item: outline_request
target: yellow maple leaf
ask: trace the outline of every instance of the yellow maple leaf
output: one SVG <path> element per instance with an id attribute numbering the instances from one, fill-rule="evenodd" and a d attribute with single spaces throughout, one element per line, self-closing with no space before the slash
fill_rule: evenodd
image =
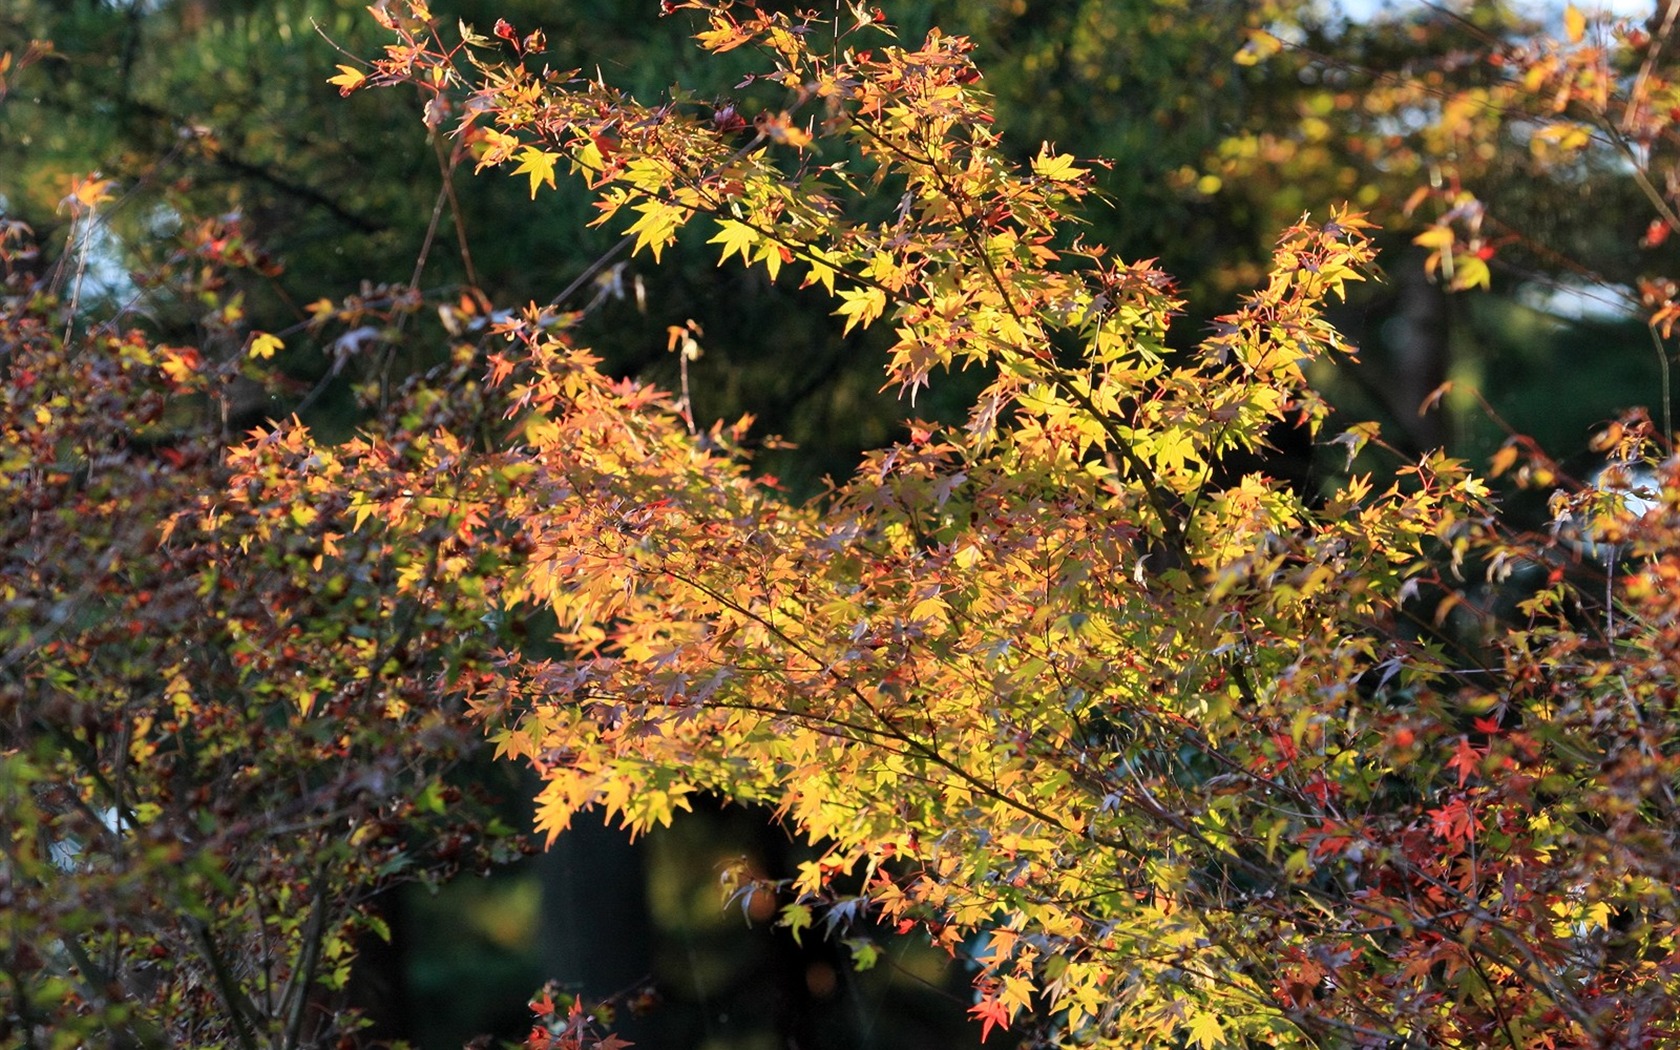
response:
<path id="1" fill-rule="evenodd" d="M 189 348 L 162 347 L 159 352 L 159 368 L 171 381 L 178 385 L 185 385 L 195 378 L 202 361 L 197 349 Z"/>
<path id="2" fill-rule="evenodd" d="M 1436 225 L 1416 235 L 1412 243 L 1438 251 L 1450 248 L 1454 242 L 1455 236 L 1451 227 Z"/>
<path id="3" fill-rule="evenodd" d="M 1044 142 L 1039 153 L 1032 161 L 1033 172 L 1038 176 L 1058 182 L 1072 182 L 1088 174 L 1089 169 L 1074 166 L 1074 157 L 1067 154 L 1051 154 L 1049 144 Z"/>
<path id="4" fill-rule="evenodd" d="M 849 333 L 854 326 L 868 327 L 872 321 L 880 317 L 886 305 L 886 297 L 884 291 L 876 287 L 865 287 L 854 289 L 842 289 L 839 294 L 842 304 L 834 313 L 846 319 L 842 335 Z"/>
<path id="5" fill-rule="evenodd" d="M 1454 272 L 1449 285 L 1452 290 L 1465 290 L 1477 287 L 1489 289 L 1491 276 L 1488 264 L 1476 254 L 1463 253 L 1454 256 L 1453 260 Z"/>
<path id="6" fill-rule="evenodd" d="M 347 96 L 362 85 L 367 79 L 366 74 L 350 66 L 340 64 L 336 67 L 341 71 L 338 75 L 327 79 L 328 83 L 339 87 L 341 96 Z"/>
<path id="7" fill-rule="evenodd" d="M 1003 976 L 1003 989 L 998 999 L 1010 1008 L 1012 1014 L 1017 1010 L 1030 1008 L 1034 988 L 1031 979 L 1015 974 Z"/>
<path id="8" fill-rule="evenodd" d="M 765 263 L 770 278 L 773 282 L 778 278 L 780 269 L 783 264 L 792 260 L 791 252 L 780 245 L 770 241 L 765 241 L 755 254 L 754 261 L 761 261 Z"/>
<path id="9" fill-rule="evenodd" d="M 528 174 L 531 199 L 535 198 L 539 184 L 546 182 L 551 189 L 556 187 L 555 174 L 555 164 L 560 158 L 559 154 L 546 152 L 533 146 L 526 146 L 519 154 L 519 163 L 512 174 L 516 176 L 520 174 Z"/>
<path id="10" fill-rule="evenodd" d="M 91 175 L 73 180 L 70 192 L 65 198 L 61 207 L 68 205 L 74 214 L 92 210 L 111 199 L 116 181 L 103 178 L 96 172 Z"/>
<path id="11" fill-rule="evenodd" d="M 1218 1016 L 1211 1013 L 1201 1012 L 1193 1015 L 1187 1025 L 1190 1044 L 1205 1050 L 1224 1045 L 1225 1035 Z"/>
<path id="12" fill-rule="evenodd" d="M 739 252 L 744 260 L 750 262 L 748 251 L 759 238 L 759 234 L 750 227 L 734 219 L 720 219 L 718 223 L 718 233 L 706 243 L 723 245 L 719 260 L 720 266 L 730 258 L 732 254 Z"/>
<path id="13" fill-rule="evenodd" d="M 676 231 L 685 217 L 684 209 L 656 200 L 639 203 L 633 209 L 641 216 L 627 228 L 626 234 L 635 234 L 636 238 L 632 250 L 633 254 L 638 253 L 645 247 L 650 248 L 656 262 L 660 260 L 662 249 L 676 239 Z"/>
<path id="14" fill-rule="evenodd" d="M 752 41 L 754 37 L 752 33 L 743 29 L 731 20 L 714 14 L 711 19 L 712 28 L 696 33 L 695 38 L 703 48 L 720 54 L 734 49 Z"/>
<path id="15" fill-rule="evenodd" d="M 1284 45 L 1282 40 L 1276 36 L 1263 30 L 1254 29 L 1248 31 L 1248 38 L 1243 47 L 1234 55 L 1234 60 L 1238 65 L 1249 66 L 1256 65 L 1281 51 Z"/>
<path id="16" fill-rule="evenodd" d="M 1583 13 L 1572 4 L 1565 7 L 1564 22 L 1567 40 L 1571 43 L 1578 43 L 1583 39 L 1586 26 L 1586 19 Z"/>
<path id="17" fill-rule="evenodd" d="M 483 129 L 482 150 L 475 166 L 475 173 L 485 167 L 499 164 L 510 158 L 519 147 L 519 140 L 513 135 L 491 128 Z"/>
<path id="18" fill-rule="evenodd" d="M 273 358 L 276 352 L 284 348 L 283 341 L 270 333 L 257 332 L 252 340 L 248 350 L 248 355 L 254 359 L 265 360 Z"/>

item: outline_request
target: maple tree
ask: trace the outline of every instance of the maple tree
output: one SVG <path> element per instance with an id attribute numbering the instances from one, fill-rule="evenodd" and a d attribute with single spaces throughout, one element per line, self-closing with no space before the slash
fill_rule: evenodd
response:
<path id="1" fill-rule="evenodd" d="M 225 455 L 224 419 L 241 387 L 278 381 L 265 366 L 280 338 L 244 327 L 228 272 L 256 256 L 190 227 L 156 285 L 200 304 L 210 333 L 199 348 L 160 344 L 140 328 L 77 319 L 78 255 L 42 268 L 27 228 L 7 220 L 0 255 L 7 282 L 0 300 L 0 492 L 0 791 L 6 816 L 0 859 L 6 918 L 0 926 L 0 1040 L 11 1046 L 315 1046 L 359 1029 L 345 996 L 358 939 L 391 935 L 369 903 L 399 881 L 435 881 L 518 854 L 523 840 L 450 771 L 480 746 L 460 721 L 457 683 L 482 673 L 494 637 L 471 598 L 477 578 L 504 568 L 489 552 L 455 550 L 439 526 L 418 537 L 425 547 L 395 548 L 371 526 L 353 530 L 349 496 L 333 490 L 330 461 L 277 434 Z M 476 411 L 457 384 L 448 400 L 416 384 L 393 403 L 400 415 L 469 432 Z M 65 201 L 73 223 L 92 225 L 112 194 L 107 180 L 85 179 Z M 286 499 L 269 499 L 270 469 L 289 455 Z M 364 440 L 395 458 L 407 454 L 370 433 Z"/>
<path id="2" fill-rule="evenodd" d="M 1639 325 L 1666 301 L 1662 276 L 1675 270 L 1675 244 L 1665 239 L 1672 206 L 1661 190 L 1671 170 L 1669 43 L 1674 27 L 1662 10 L 1649 19 L 1588 17 L 1592 7 L 1471 3 L 1397 7 L 1392 16 L 1349 23 L 1336 32 L 1276 12 L 1256 20 L 1238 60 L 1300 89 L 1256 97 L 1262 107 L 1203 160 L 1176 173 L 1187 192 L 1205 185 L 1226 212 L 1267 214 L 1262 230 L 1290 220 L 1307 202 L 1348 197 L 1386 228 L 1390 251 L 1383 261 L 1395 299 L 1420 298 L 1423 348 L 1407 351 L 1404 336 L 1376 325 L 1359 335 L 1366 351 L 1365 372 L 1340 375 L 1329 388 L 1343 407 L 1363 400 L 1374 413 L 1389 409 L 1397 432 L 1410 428 L 1486 453 L 1506 438 L 1506 426 L 1488 421 L 1472 385 L 1513 425 L 1559 453 L 1574 449 L 1611 414 L 1630 404 L 1666 405 L 1667 356 Z M 1428 392 L 1451 378 L 1457 391 L 1436 402 L 1435 425 L 1422 423 L 1416 411 Z M 1399 359 L 1432 356 L 1436 372 L 1407 383 L 1405 359 L 1384 370 L 1384 351 Z M 1585 397 L 1558 398 L 1550 377 L 1570 373 Z M 1425 289 L 1493 292 L 1450 299 Z"/>
<path id="3" fill-rule="evenodd" d="M 1180 301 L 1171 279 L 1078 236 L 1095 166 L 1047 144 L 1025 165 L 1004 156 L 969 41 L 937 32 L 902 44 L 869 6 L 828 18 L 695 0 L 702 49 L 756 63 L 733 99 L 640 103 L 599 78 L 546 69 L 539 31 L 446 29 L 417 1 L 374 10 L 396 43 L 332 78 L 345 91 L 408 83 L 481 169 L 504 167 L 533 197 L 576 175 L 634 252 L 659 260 L 694 227 L 720 259 L 830 296 L 842 329 L 891 328 L 886 382 L 913 403 L 955 368 L 981 377 L 965 421 L 919 421 L 813 503 L 790 503 L 741 448 L 750 423 L 704 426 L 687 399 L 604 374 L 559 302 L 496 315 L 471 294 L 438 305 L 448 356 L 404 389 L 372 384 L 368 432 L 339 444 L 285 421 L 220 454 L 219 411 L 236 383 L 273 383 L 263 363 L 293 335 L 249 331 L 217 268 L 265 263 L 213 226 L 179 257 L 188 298 L 209 304 L 204 345 L 187 349 L 75 318 L 76 282 L 57 277 L 58 301 L 19 269 L 8 290 L 1 478 L 10 493 L 4 561 L 6 872 L 16 904 L 4 937 L 6 1025 L 38 1046 L 116 1032 L 129 1041 L 299 1045 L 354 1026 L 333 1001 L 368 894 L 394 877 L 426 877 L 496 844 L 439 776 L 464 746 L 462 710 L 542 777 L 537 830 L 554 837 L 592 808 L 638 833 L 669 822 L 700 793 L 768 807 L 818 849 L 792 880 L 735 874 L 737 893 L 775 897 L 792 934 L 837 933 L 867 967 L 875 928 L 920 933 L 978 965 L 972 1014 L 983 1036 L 1025 1029 L 1066 1045 L 1648 1046 L 1673 1038 L 1679 857 L 1672 840 L 1680 466 L 1667 456 L 1669 430 L 1633 413 L 1600 439 L 1611 472 L 1556 496 L 1549 534 L 1513 534 L 1485 482 L 1444 453 L 1302 490 L 1230 465 L 1285 421 L 1318 433 L 1331 411 L 1305 381 L 1312 363 L 1353 353 L 1323 311 L 1370 271 L 1370 223 L 1348 209 L 1282 231 L 1267 279 L 1191 351 L 1168 349 Z M 413 286 L 317 304 L 310 333 L 408 322 L 424 301 Z M 529 1046 L 615 1046 L 584 1008 L 543 995 Z M 1558 468 L 1515 436 L 1493 468 L 1549 491 Z M 1358 423 L 1331 439 L 1354 457 L 1383 447 L 1376 428 Z M 558 627 L 540 650 L 502 632 L 536 613 Z M 93 178 L 71 188 L 71 215 L 97 211 L 111 187 Z M 1437 265 L 1480 250 L 1462 212 Z M 684 359 L 705 333 L 677 325 L 669 343 Z M 1670 90 L 1653 63 L 1639 91 Z"/>
<path id="4" fill-rule="evenodd" d="M 1036 1013 L 1047 1037 L 1075 1044 L 1636 1046 L 1668 1038 L 1675 983 L 1671 625 L 1675 467 L 1655 459 L 1643 513 L 1613 485 L 1558 498 L 1572 535 L 1547 544 L 1507 534 L 1485 484 L 1440 452 L 1379 479 L 1356 474 L 1309 498 L 1258 473 L 1227 477 L 1222 459 L 1259 448 L 1278 420 L 1318 427 L 1329 410 L 1303 381 L 1308 361 L 1351 352 L 1322 313 L 1371 263 L 1366 220 L 1348 210 L 1283 231 L 1268 280 L 1191 353 L 1167 352 L 1164 333 L 1180 305 L 1167 278 L 1147 265 L 1112 261 L 1069 229 L 1091 185 L 1089 165 L 1048 145 L 1024 168 L 1003 159 L 967 41 L 933 32 L 917 47 L 874 38 L 880 19 L 863 6 L 832 20 L 696 0 L 704 49 L 759 54 L 738 101 L 641 104 L 599 80 L 540 68 L 541 37 L 506 25 L 446 42 L 422 3 L 380 15 L 401 41 L 342 86 L 419 83 L 454 101 L 481 168 L 504 164 L 536 194 L 569 168 L 595 191 L 603 223 L 625 215 L 631 248 L 657 257 L 699 222 L 721 255 L 828 292 L 846 329 L 893 325 L 887 381 L 912 399 L 946 367 L 980 368 L 987 382 L 964 424 L 920 423 L 814 504 L 781 501 L 737 452 L 742 426 L 701 431 L 668 395 L 607 376 L 565 336 L 565 317 L 534 307 L 507 323 L 489 369 L 512 425 L 506 446 L 472 458 L 442 440 L 369 515 L 392 530 L 424 529 L 443 505 L 529 553 L 493 594 L 501 609 L 547 608 L 569 655 L 541 660 L 512 651 L 470 702 L 503 753 L 543 775 L 537 827 L 554 836 L 592 807 L 636 832 L 667 823 L 698 792 L 767 805 L 823 851 L 783 886 L 783 925 L 916 929 L 980 964 L 973 1012 L 988 1033 Z M 1661 453 L 1667 437 L 1633 417 L 1607 443 L 1623 465 Z M 1610 543 L 1635 558 L 1598 594 L 1567 570 Z M 1447 624 L 1481 631 L 1482 667 L 1454 665 L 1436 631 Z M 359 492 L 391 467 L 365 450 L 334 458 Z M 1507 620 L 1486 607 L 1513 576 L 1530 584 Z M 1336 438 L 1357 454 L 1375 435 L 1361 425 Z"/>
<path id="5" fill-rule="evenodd" d="M 1660 226 L 1673 207 L 1657 189 L 1666 166 L 1667 104 L 1672 85 L 1662 57 L 1671 23 L 1588 17 L 1572 3 L 1564 8 L 1558 35 L 1502 5 L 1475 3 L 1462 12 L 1424 8 L 1407 19 L 1376 20 L 1359 28 L 1345 46 L 1353 58 L 1330 52 L 1324 36 L 1276 26 L 1252 29 L 1238 62 L 1261 67 L 1271 64 L 1317 86 L 1286 103 L 1265 128 L 1230 139 L 1208 161 L 1204 177 L 1239 188 L 1260 180 L 1252 195 L 1258 205 L 1281 180 L 1293 181 L 1307 197 L 1332 195 L 1339 189 L 1395 221 L 1428 224 L 1416 242 L 1438 254 L 1430 267 L 1455 291 L 1490 285 L 1489 261 L 1504 261 L 1517 278 L 1562 272 L 1588 285 L 1611 287 L 1626 281 L 1631 260 L 1620 225 L 1630 220 L 1630 199 L 1653 216 L 1644 248 L 1661 245 Z M 1557 210 L 1571 192 L 1612 211 L 1617 229 L 1594 229 Z"/>

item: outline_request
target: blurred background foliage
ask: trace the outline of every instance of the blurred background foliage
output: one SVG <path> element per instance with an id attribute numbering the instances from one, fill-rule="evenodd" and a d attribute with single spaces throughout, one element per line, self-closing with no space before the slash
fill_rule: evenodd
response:
<path id="1" fill-rule="evenodd" d="M 1501 72 L 1465 60 L 1489 42 L 1533 31 L 1538 9 L 1505 3 L 1398 4 L 1356 17 L 1314 0 L 905 0 L 885 12 L 909 42 L 933 25 L 974 38 L 1008 149 L 1027 157 L 1044 141 L 1109 163 L 1084 236 L 1129 259 L 1159 258 L 1192 302 L 1175 336 L 1188 345 L 1260 275 L 1273 233 L 1305 212 L 1348 199 L 1389 228 L 1388 281 L 1360 292 L 1338 319 L 1364 352 L 1362 361 L 1316 377 L 1350 421 L 1376 418 L 1403 451 L 1439 445 L 1484 458 L 1515 428 L 1565 458 L 1620 409 L 1657 400 L 1659 353 L 1628 305 L 1637 276 L 1674 263 L 1673 249 L 1636 247 L 1649 213 L 1615 165 L 1583 164 L 1566 179 L 1539 177 L 1531 149 L 1446 108 L 1455 94 Z M 552 299 L 615 243 L 613 230 L 588 228 L 592 210 L 580 185 L 528 200 L 524 181 L 451 164 L 451 140 L 424 127 L 420 99 L 393 91 L 340 96 L 326 81 L 335 63 L 377 53 L 387 41 L 361 3 L 344 0 L 10 0 L 0 12 L 0 53 L 51 40 L 53 53 L 0 87 L 0 214 L 64 238 L 58 204 L 73 177 L 99 170 L 125 193 L 101 234 L 90 290 L 164 339 L 200 344 L 216 331 L 196 303 L 169 301 L 133 277 L 183 239 L 235 238 L 250 251 L 240 290 L 252 326 L 289 333 L 283 362 L 296 391 L 249 404 L 245 426 L 298 409 L 329 434 L 356 426 L 355 383 L 425 365 L 443 351 L 374 325 L 377 356 L 347 368 L 344 329 L 306 328 L 310 303 L 379 296 L 414 280 L 430 304 L 482 301 L 499 310 Z M 581 829 L 526 867 L 389 903 L 397 936 L 363 966 L 378 1036 L 446 1048 L 482 1032 L 515 1039 L 529 1022 L 524 997 L 548 978 L 598 997 L 621 992 L 620 1031 L 644 1045 L 715 1048 L 959 1046 L 971 1041 L 965 974 L 912 938 L 884 939 L 876 967 L 855 973 L 849 948 L 771 928 L 750 902 L 725 911 L 716 890 L 719 868 L 738 862 L 771 875 L 790 873 L 801 854 L 761 813 L 702 812 L 630 849 L 612 829 Z M 657 269 L 644 257 L 604 269 L 566 305 L 595 304 L 579 336 L 620 373 L 677 385 L 666 326 L 698 322 L 704 354 L 690 370 L 694 407 L 702 423 L 755 413 L 761 465 L 801 499 L 895 434 L 911 408 L 879 390 L 882 329 L 844 339 L 820 298 L 714 262 L 714 251 L 692 239 Z M 582 70 L 654 101 L 679 83 L 698 98 L 731 99 L 736 75 L 688 44 L 689 18 L 659 18 L 657 0 L 434 0 L 434 13 L 487 29 L 498 18 L 546 33 L 553 68 Z M 1502 218 L 1491 295 L 1448 297 L 1409 241 L 1427 221 L 1412 192 L 1441 180 L 1445 164 Z M 1297 435 L 1282 434 L 1266 469 L 1304 484 L 1346 464 Z M 924 417 L 960 416 L 974 377 L 939 384 L 913 411 Z M 1425 414 L 1418 406 L 1447 379 L 1453 390 Z"/>

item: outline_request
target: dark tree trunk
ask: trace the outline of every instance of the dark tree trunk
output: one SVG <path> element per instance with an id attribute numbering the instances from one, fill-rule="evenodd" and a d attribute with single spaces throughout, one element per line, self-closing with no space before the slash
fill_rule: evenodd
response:
<path id="1" fill-rule="evenodd" d="M 654 934 L 649 917 L 643 849 L 618 828 L 605 826 L 586 813 L 538 860 L 543 887 L 540 949 L 543 972 L 567 991 L 581 992 L 588 1001 L 631 992 L 648 981 L 654 969 L 652 945 Z M 648 1045 L 644 1022 L 622 1011 L 613 1030 L 639 1045 Z"/>
<path id="2" fill-rule="evenodd" d="M 1412 249 L 1402 254 L 1390 273 L 1395 289 L 1394 312 L 1381 326 L 1382 343 L 1386 354 L 1387 373 L 1382 382 L 1390 407 L 1412 451 L 1420 452 L 1442 447 L 1448 439 L 1446 416 L 1436 404 L 1420 412 L 1428 398 L 1446 381 L 1450 360 L 1450 307 L 1443 286 L 1424 272 L 1422 251 Z"/>

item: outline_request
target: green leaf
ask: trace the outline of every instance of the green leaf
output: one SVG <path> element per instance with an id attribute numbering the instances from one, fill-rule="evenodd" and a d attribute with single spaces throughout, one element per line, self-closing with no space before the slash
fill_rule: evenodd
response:
<path id="1" fill-rule="evenodd" d="M 1454 272 L 1450 287 L 1454 290 L 1466 290 L 1479 287 L 1485 290 L 1490 286 L 1491 275 L 1489 265 L 1476 254 L 1464 253 L 1453 256 Z"/>
<path id="2" fill-rule="evenodd" d="M 777 925 L 787 927 L 790 931 L 796 944 L 801 943 L 802 931 L 812 925 L 812 912 L 808 905 L 793 903 L 783 907 Z"/>
<path id="3" fill-rule="evenodd" d="M 853 967 L 856 972 L 863 972 L 871 969 L 877 964 L 879 957 L 879 948 L 874 942 L 864 938 L 850 938 L 843 942 L 852 954 Z"/>

